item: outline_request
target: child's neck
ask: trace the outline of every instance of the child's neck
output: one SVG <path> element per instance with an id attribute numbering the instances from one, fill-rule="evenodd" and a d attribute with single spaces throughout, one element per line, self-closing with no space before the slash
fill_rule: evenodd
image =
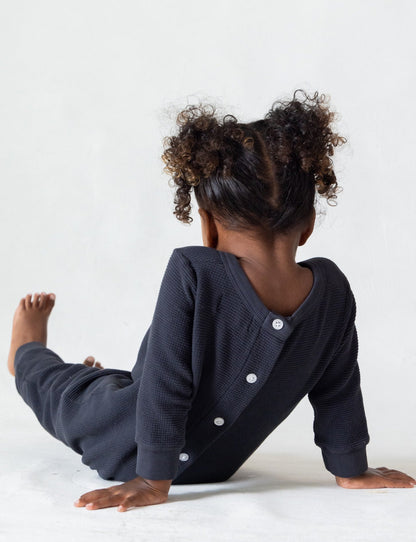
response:
<path id="1" fill-rule="evenodd" d="M 265 306 L 272 312 L 286 316 L 291 316 L 304 301 L 312 289 L 314 278 L 311 269 L 298 265 L 290 254 L 279 252 L 275 253 L 269 252 L 264 253 L 260 250 L 249 250 L 246 246 L 243 253 L 233 247 L 224 247 L 218 249 L 233 253 L 238 259 L 253 288 Z"/>
<path id="2" fill-rule="evenodd" d="M 295 259 L 298 246 L 299 236 L 294 234 L 283 237 L 276 237 L 272 240 L 260 240 L 241 235 L 239 232 L 230 232 L 228 230 L 226 235 L 219 235 L 215 248 L 222 251 L 234 254 L 239 260 L 243 268 L 254 275 L 265 276 L 276 275 L 284 281 L 292 278 L 300 272 L 304 270 L 297 264 Z"/>

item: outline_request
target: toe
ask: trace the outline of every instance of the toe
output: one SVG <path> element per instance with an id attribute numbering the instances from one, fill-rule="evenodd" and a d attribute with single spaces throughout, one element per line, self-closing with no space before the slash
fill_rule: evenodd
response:
<path id="1" fill-rule="evenodd" d="M 42 309 L 45 307 L 46 295 L 48 295 L 44 292 L 42 292 L 40 296 L 39 303 L 39 308 Z"/>
<path id="2" fill-rule="evenodd" d="M 48 308 L 51 309 L 52 309 L 55 303 L 55 300 L 56 298 L 54 293 L 50 293 L 48 296 Z"/>
<path id="3" fill-rule="evenodd" d="M 25 305 L 26 309 L 30 309 L 32 306 L 32 302 L 31 300 L 32 296 L 31 294 L 27 294 L 25 298 Z"/>
<path id="4" fill-rule="evenodd" d="M 40 295 L 39 293 L 35 293 L 33 296 L 32 306 L 35 308 L 38 308 L 39 306 L 40 299 Z"/>

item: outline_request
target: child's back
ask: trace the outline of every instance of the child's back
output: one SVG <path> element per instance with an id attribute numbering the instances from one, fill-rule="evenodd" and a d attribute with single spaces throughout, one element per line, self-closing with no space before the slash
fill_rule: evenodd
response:
<path id="1" fill-rule="evenodd" d="M 346 277 L 333 262 L 325 258 L 312 258 L 298 264 L 314 273 L 313 288 L 292 315 L 286 316 L 269 310 L 257 295 L 234 254 L 209 247 L 188 246 L 175 249 L 169 261 L 159 295 L 154 317 L 132 373 L 133 379 L 141 381 L 137 409 L 136 434 L 138 449 L 137 471 L 145 473 L 150 478 L 174 478 L 173 483 L 195 483 L 222 481 L 230 477 L 276 427 L 280 424 L 307 393 L 315 409 L 315 441 L 324 448 L 324 457 L 328 470 L 339 476 L 351 476 L 367 470 L 365 447 L 369 440 L 361 394 L 357 354 L 358 346 L 354 322 L 355 302 Z"/>

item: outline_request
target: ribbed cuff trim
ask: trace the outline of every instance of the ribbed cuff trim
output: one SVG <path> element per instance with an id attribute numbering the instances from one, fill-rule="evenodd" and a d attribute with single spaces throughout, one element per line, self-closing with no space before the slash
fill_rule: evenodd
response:
<path id="1" fill-rule="evenodd" d="M 368 466 L 366 450 L 366 446 L 347 453 L 334 453 L 330 452 L 324 448 L 321 449 L 324 462 L 326 469 L 336 476 L 343 477 L 351 477 L 360 475 L 368 469 Z"/>
<path id="2" fill-rule="evenodd" d="M 164 449 L 147 447 L 142 445 L 137 445 L 137 456 L 136 473 L 141 477 L 152 480 L 173 480 L 176 476 L 178 468 L 179 456 L 182 448 L 172 448 Z"/>
<path id="3" fill-rule="evenodd" d="M 46 347 L 43 343 L 36 341 L 31 341 L 33 342 L 29 342 L 25 343 L 18 348 L 15 355 L 15 359 L 14 362 L 15 372 L 17 372 L 18 366 L 24 357 L 26 353 L 32 350 L 34 350 L 45 349 Z"/>

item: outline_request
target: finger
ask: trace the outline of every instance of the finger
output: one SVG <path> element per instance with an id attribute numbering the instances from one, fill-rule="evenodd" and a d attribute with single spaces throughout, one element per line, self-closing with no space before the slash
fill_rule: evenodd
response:
<path id="1" fill-rule="evenodd" d="M 394 487 L 405 488 L 413 488 L 414 486 L 414 484 L 408 481 L 403 481 L 403 480 L 401 481 L 397 481 L 396 484 L 398 484 Z"/>
<path id="2" fill-rule="evenodd" d="M 390 471 L 385 471 L 383 474 L 383 476 L 390 477 L 396 479 L 405 479 L 409 481 L 414 481 L 414 478 L 411 477 L 404 473 L 400 471 L 394 470 L 388 470 Z"/>
<path id="3" fill-rule="evenodd" d="M 119 507 L 123 509 L 119 511 L 126 511 L 133 508 L 143 506 L 151 503 L 146 501 L 147 500 L 142 498 L 144 497 L 140 495 L 131 495 L 133 496 L 126 497 L 120 502 Z"/>
<path id="4" fill-rule="evenodd" d="M 148 502 L 145 500 L 141 500 L 143 499 L 138 498 L 138 496 L 131 496 L 133 497 L 128 497 L 123 500 L 120 503 L 116 509 L 120 512 L 125 512 L 132 509 L 139 507 L 141 507 L 152 504 L 157 504 L 155 503 Z"/>
<path id="5" fill-rule="evenodd" d="M 40 298 L 40 294 L 39 293 L 35 293 L 34 295 L 33 293 L 33 300 L 32 305 L 37 308 L 39 305 Z"/>
<path id="6" fill-rule="evenodd" d="M 387 479 L 386 482 L 386 486 L 384 487 L 395 488 L 412 488 L 414 487 L 412 483 L 408 481 L 404 480 L 396 479 Z"/>
<path id="7" fill-rule="evenodd" d="M 134 507 L 129 501 L 129 498 L 125 498 L 121 500 L 117 509 L 120 512 L 125 512 L 131 508 Z"/>
<path id="8" fill-rule="evenodd" d="M 416 481 L 415 478 L 412 477 L 401 471 L 393 469 L 387 472 L 394 473 L 397 475 L 397 476 L 408 479 L 412 481 Z"/>
<path id="9" fill-rule="evenodd" d="M 119 511 L 125 511 L 133 508 L 165 503 L 167 499 L 167 495 L 150 493 L 146 492 L 141 492 L 125 497 L 120 501 L 119 508 L 124 509 Z"/>
<path id="10" fill-rule="evenodd" d="M 84 506 L 89 503 L 97 499 L 101 498 L 106 491 L 109 491 L 106 489 L 98 489 L 100 490 L 96 490 L 83 494 L 77 501 L 75 501 L 80 503 L 80 505 Z"/>
<path id="11" fill-rule="evenodd" d="M 101 498 L 107 495 L 116 495 L 120 493 L 120 483 L 119 485 L 111 486 L 108 488 L 99 489 L 88 492 L 82 495 L 78 500 L 82 503 L 87 504 L 93 501 Z"/>
<path id="12" fill-rule="evenodd" d="M 118 511 L 121 512 L 125 512 L 129 510 L 133 509 L 141 505 L 134 505 L 130 504 L 126 501 L 122 502 L 117 508 Z"/>
<path id="13" fill-rule="evenodd" d="M 100 362 L 96 361 L 95 363 L 94 361 L 94 365 L 96 368 L 103 369 L 103 367 Z"/>
<path id="14" fill-rule="evenodd" d="M 393 476 L 393 475 L 388 477 L 389 480 L 398 481 L 396 482 L 406 483 L 412 485 L 416 484 L 416 481 L 408 477 L 398 476 Z"/>
<path id="15" fill-rule="evenodd" d="M 105 508 L 114 507 L 118 505 L 123 498 L 119 495 L 113 494 L 107 494 L 101 498 L 95 499 L 87 504 L 85 508 L 89 510 L 93 510 Z"/>

